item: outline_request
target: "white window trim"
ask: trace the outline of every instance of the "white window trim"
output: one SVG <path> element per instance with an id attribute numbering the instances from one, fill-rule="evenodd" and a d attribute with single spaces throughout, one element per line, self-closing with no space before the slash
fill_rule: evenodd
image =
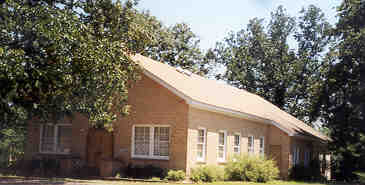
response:
<path id="1" fill-rule="evenodd" d="M 234 133 L 233 138 L 233 153 L 239 155 L 241 154 L 241 134 L 239 133 Z M 238 145 L 239 146 L 235 145 L 235 136 L 239 136 L 239 140 L 237 141 L 239 141 Z M 235 152 L 235 148 L 238 148 L 238 153 Z"/>
<path id="2" fill-rule="evenodd" d="M 153 124 L 145 125 L 139 124 L 137 125 L 133 125 L 132 130 L 132 138 L 131 154 L 132 158 L 139 159 L 148 159 L 165 160 L 169 160 L 169 156 L 155 156 L 153 155 L 154 143 L 154 128 L 157 127 L 166 127 L 170 128 L 169 131 L 169 152 L 170 150 L 170 146 L 171 130 L 170 125 L 151 125 Z M 147 155 L 138 155 L 134 153 L 135 151 L 135 139 L 134 141 L 135 135 L 135 128 L 138 127 L 150 127 L 150 140 L 149 153 L 148 157 Z"/>
<path id="3" fill-rule="evenodd" d="M 207 135 L 207 129 L 202 127 L 200 127 L 197 129 L 198 133 L 198 138 L 199 136 L 199 130 L 204 130 L 204 140 L 202 144 L 203 144 L 203 156 L 201 157 L 200 158 L 197 154 L 197 159 L 195 159 L 199 162 L 205 162 L 206 158 L 206 151 Z M 200 144 L 202 143 L 198 143 L 198 140 L 197 139 L 197 145 Z"/>
<path id="4" fill-rule="evenodd" d="M 44 124 L 41 124 L 40 127 L 40 134 L 39 149 L 39 153 L 46 154 L 61 154 L 66 155 L 71 153 L 69 152 L 57 152 L 56 150 L 57 145 L 58 127 L 61 126 L 68 126 L 72 127 L 72 125 L 71 124 L 63 123 L 57 124 L 48 123 Z M 43 135 L 43 131 L 44 125 L 47 125 L 54 126 L 54 142 L 53 151 L 42 151 L 42 145 Z"/>
<path id="5" fill-rule="evenodd" d="M 227 131 L 225 130 L 221 130 L 219 131 L 218 132 L 218 144 L 217 151 L 218 153 L 217 158 L 218 162 L 226 162 L 227 141 Z M 219 143 L 219 133 L 223 133 L 224 135 L 224 141 L 223 150 L 224 148 L 223 153 L 223 158 L 220 158 L 219 155 L 219 146 L 222 146 Z"/>
<path id="6" fill-rule="evenodd" d="M 249 135 L 247 139 L 247 140 L 249 144 L 249 139 L 251 136 L 252 140 L 251 146 L 251 150 L 250 152 L 250 148 L 247 144 L 248 154 L 254 154 L 254 150 L 255 152 L 254 147 L 255 149 L 254 144 L 255 144 L 254 140 L 254 136 L 253 135 Z"/>
<path id="7" fill-rule="evenodd" d="M 264 156 L 265 154 L 265 137 L 263 136 L 261 136 L 259 142 L 260 146 L 259 147 L 259 151 L 260 155 Z M 263 143 L 262 144 L 262 149 L 261 146 L 261 138 Z"/>

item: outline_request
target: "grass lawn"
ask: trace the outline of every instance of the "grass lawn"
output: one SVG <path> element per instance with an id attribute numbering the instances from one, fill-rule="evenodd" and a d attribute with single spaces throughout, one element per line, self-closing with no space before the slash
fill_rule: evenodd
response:
<path id="1" fill-rule="evenodd" d="M 86 179 L 60 178 L 34 178 L 30 177 L 10 176 L 2 176 L 0 173 L 0 184 L 12 184 L 23 185 L 30 184 L 35 185 L 48 184 L 53 185 L 53 184 L 76 185 L 74 184 L 81 185 L 125 185 L 129 184 L 138 185 L 181 185 L 187 183 L 177 182 L 168 182 L 170 183 L 164 182 L 141 182 L 137 181 L 117 180 L 106 180 L 90 179 Z M 325 185 L 325 183 L 310 183 L 306 182 L 286 181 L 272 181 L 274 182 L 263 183 L 241 182 L 226 182 L 204 183 L 201 184 L 205 185 L 216 185 L 220 184 L 227 185 Z M 337 185 L 350 185 L 344 183 L 334 183 Z M 358 183 L 353 183 L 351 185 L 361 185 Z M 362 173 L 363 177 L 365 178 L 365 173 Z M 193 184 L 195 183 L 190 183 Z"/>

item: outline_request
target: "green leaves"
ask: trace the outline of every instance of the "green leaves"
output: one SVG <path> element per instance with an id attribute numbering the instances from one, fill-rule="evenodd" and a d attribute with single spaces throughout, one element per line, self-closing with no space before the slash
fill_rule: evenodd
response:
<path id="1" fill-rule="evenodd" d="M 323 57 L 323 48 L 329 43 L 328 39 L 324 34 L 322 28 L 328 25 L 319 9 L 313 6 L 308 9 L 302 9 L 302 15 L 299 19 L 299 27 L 296 26 L 295 18 L 288 16 L 283 7 L 279 6 L 277 10 L 271 13 L 271 19 L 267 27 L 263 23 L 263 19 L 251 19 L 246 29 L 241 30 L 236 33 L 232 32 L 221 42 L 217 43 L 215 48 L 208 51 L 212 63 L 221 64 L 226 68 L 225 73 L 217 75 L 217 78 L 226 80 L 230 84 L 249 91 L 259 95 L 291 114 L 308 123 L 315 121 L 317 117 L 313 116 L 312 99 L 321 88 L 323 83 L 322 79 L 325 74 L 327 66 L 326 62 L 321 60 Z M 292 33 L 295 32 L 294 36 L 300 46 L 297 51 L 289 48 L 288 41 Z M 312 32 L 314 28 L 319 34 L 313 37 Z"/>
<path id="2" fill-rule="evenodd" d="M 5 23 L 0 25 L 0 56 L 0 82 L 3 86 L 0 90 L 1 99 L 0 106 L 0 122 L 4 124 L 10 124 L 21 115 L 28 115 L 22 120 L 36 116 L 43 120 L 56 120 L 67 114 L 81 113 L 90 119 L 96 127 L 106 127 L 111 131 L 113 122 L 117 116 L 127 114 L 127 88 L 134 81 L 138 79 L 139 66 L 128 57 L 133 53 L 143 50 L 148 42 L 148 34 L 150 30 L 146 29 L 136 19 L 134 6 L 136 2 L 130 1 L 123 3 L 106 0 L 102 1 L 62 1 L 52 2 L 38 1 L 32 4 L 25 1 L 9 0 L 0 7 Z"/>

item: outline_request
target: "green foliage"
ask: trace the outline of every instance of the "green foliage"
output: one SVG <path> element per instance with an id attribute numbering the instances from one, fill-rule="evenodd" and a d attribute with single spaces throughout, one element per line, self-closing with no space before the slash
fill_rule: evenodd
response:
<path id="1" fill-rule="evenodd" d="M 294 166 L 290 169 L 289 176 L 290 179 L 300 181 L 324 181 L 327 179 L 321 175 L 320 162 L 319 160 L 311 160 L 308 165 L 300 164 L 298 164 Z"/>
<path id="2" fill-rule="evenodd" d="M 138 79 L 139 66 L 129 58 L 130 54 L 143 50 L 150 39 L 148 27 L 138 24 L 134 17 L 136 4 L 133 0 L 122 3 L 109 0 L 95 1 L 28 1 L 8 0 L 1 3 L 0 10 L 1 14 L 0 35 L 0 82 L 3 86 L 0 90 L 0 123 L 5 124 L 14 124 L 13 119 L 24 120 L 30 117 L 36 116 L 43 120 L 57 119 L 71 113 L 78 112 L 85 115 L 95 127 L 103 127 L 112 130 L 112 123 L 118 115 L 128 114 L 127 95 L 127 88 L 134 80 Z"/>
<path id="3" fill-rule="evenodd" d="M 271 20 L 267 26 L 263 25 L 263 19 L 256 18 L 251 20 L 245 29 L 235 32 L 231 32 L 222 42 L 218 42 L 214 49 L 210 49 L 206 55 L 210 62 L 214 64 L 222 64 L 227 70 L 222 74 L 218 74 L 216 78 L 225 80 L 230 84 L 237 87 L 259 95 L 287 112 L 308 123 L 316 120 L 317 116 L 313 112 L 313 104 L 312 99 L 316 97 L 321 89 L 324 75 L 328 67 L 326 61 L 320 60 L 324 57 L 322 53 L 329 42 L 329 38 L 325 34 L 329 28 L 329 25 L 320 9 L 312 6 L 307 9 L 303 9 L 299 18 L 298 26 L 296 26 L 295 18 L 288 15 L 283 7 L 279 6 L 277 10 L 271 13 Z M 293 33 L 298 45 L 297 51 L 288 47 L 288 40 Z"/>
<path id="4" fill-rule="evenodd" d="M 224 180 L 224 168 L 219 166 L 213 165 L 206 165 L 202 166 L 199 166 L 192 169 L 191 170 L 190 179 L 194 182 L 213 182 L 220 181 Z"/>
<path id="5" fill-rule="evenodd" d="M 332 141 L 329 145 L 334 155 L 334 161 L 333 165 L 336 169 L 334 173 L 336 180 L 343 180 L 350 181 L 357 178 L 353 171 L 364 166 L 365 156 L 365 129 L 364 125 L 365 99 L 365 80 L 364 76 L 365 72 L 365 26 L 364 22 L 365 18 L 365 6 L 364 1 L 354 0 L 345 0 L 338 9 L 339 19 L 335 29 L 332 30 L 332 34 L 337 40 L 336 45 L 332 46 L 331 51 L 328 55 L 332 58 L 331 67 L 326 77 L 326 83 L 319 97 L 320 107 L 318 110 L 323 118 L 326 127 L 328 127 Z"/>
<path id="6" fill-rule="evenodd" d="M 199 46 L 200 41 L 196 35 L 192 31 L 188 24 L 184 23 L 178 23 L 173 26 L 169 27 L 164 26 L 161 22 L 147 12 L 137 14 L 137 16 L 141 22 L 150 26 L 153 31 L 151 34 L 152 42 L 150 42 L 142 53 L 142 54 L 147 56 L 151 58 L 168 64 L 175 67 L 180 67 L 202 75 L 208 73 L 208 69 L 204 62 L 203 58 L 203 54 Z"/>
<path id="7" fill-rule="evenodd" d="M 180 181 L 185 180 L 186 175 L 184 171 L 180 170 L 169 170 L 167 174 L 166 179 L 172 181 Z"/>
<path id="8" fill-rule="evenodd" d="M 127 177 L 137 178 L 142 179 L 149 179 L 153 177 L 158 177 L 161 179 L 165 178 L 166 174 L 166 169 L 164 169 L 160 167 L 152 165 L 147 165 L 143 166 L 139 165 L 130 165 L 132 164 L 128 165 L 126 169 L 125 168 L 125 173 Z"/>
<path id="9" fill-rule="evenodd" d="M 21 160 L 24 154 L 24 141 L 26 136 L 25 135 L 25 129 L 22 127 L 18 127 L 16 128 L 5 128 L 0 130 L 0 168 L 7 168 L 11 166 L 17 162 L 17 161 Z"/>
<path id="10" fill-rule="evenodd" d="M 245 154 L 239 156 L 235 156 L 231 159 L 230 159 L 226 165 L 225 170 L 226 177 L 228 180 L 239 181 L 265 182 L 271 181 L 277 179 L 279 175 L 279 170 L 276 165 L 275 161 L 259 156 L 253 156 Z"/>

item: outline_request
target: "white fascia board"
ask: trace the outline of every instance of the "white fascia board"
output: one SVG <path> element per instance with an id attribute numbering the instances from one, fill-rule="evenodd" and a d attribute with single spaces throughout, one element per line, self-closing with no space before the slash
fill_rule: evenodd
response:
<path id="1" fill-rule="evenodd" d="M 167 83 L 152 73 L 145 69 L 143 69 L 143 73 L 147 76 L 155 81 L 172 92 L 176 95 L 184 100 L 190 106 L 198 109 L 205 110 L 213 112 L 215 112 L 227 115 L 239 118 L 247 119 L 249 120 L 267 124 L 272 125 L 278 128 L 286 133 L 290 136 L 294 136 L 294 134 L 289 130 L 272 120 L 249 114 L 220 107 L 208 104 L 194 100 L 191 97 L 187 96 L 183 93 Z"/>
<path id="2" fill-rule="evenodd" d="M 282 126 L 276 122 L 275 121 L 271 121 L 271 124 L 278 128 L 286 133 L 290 136 L 294 136 L 294 133 L 293 133 L 288 129 Z"/>

